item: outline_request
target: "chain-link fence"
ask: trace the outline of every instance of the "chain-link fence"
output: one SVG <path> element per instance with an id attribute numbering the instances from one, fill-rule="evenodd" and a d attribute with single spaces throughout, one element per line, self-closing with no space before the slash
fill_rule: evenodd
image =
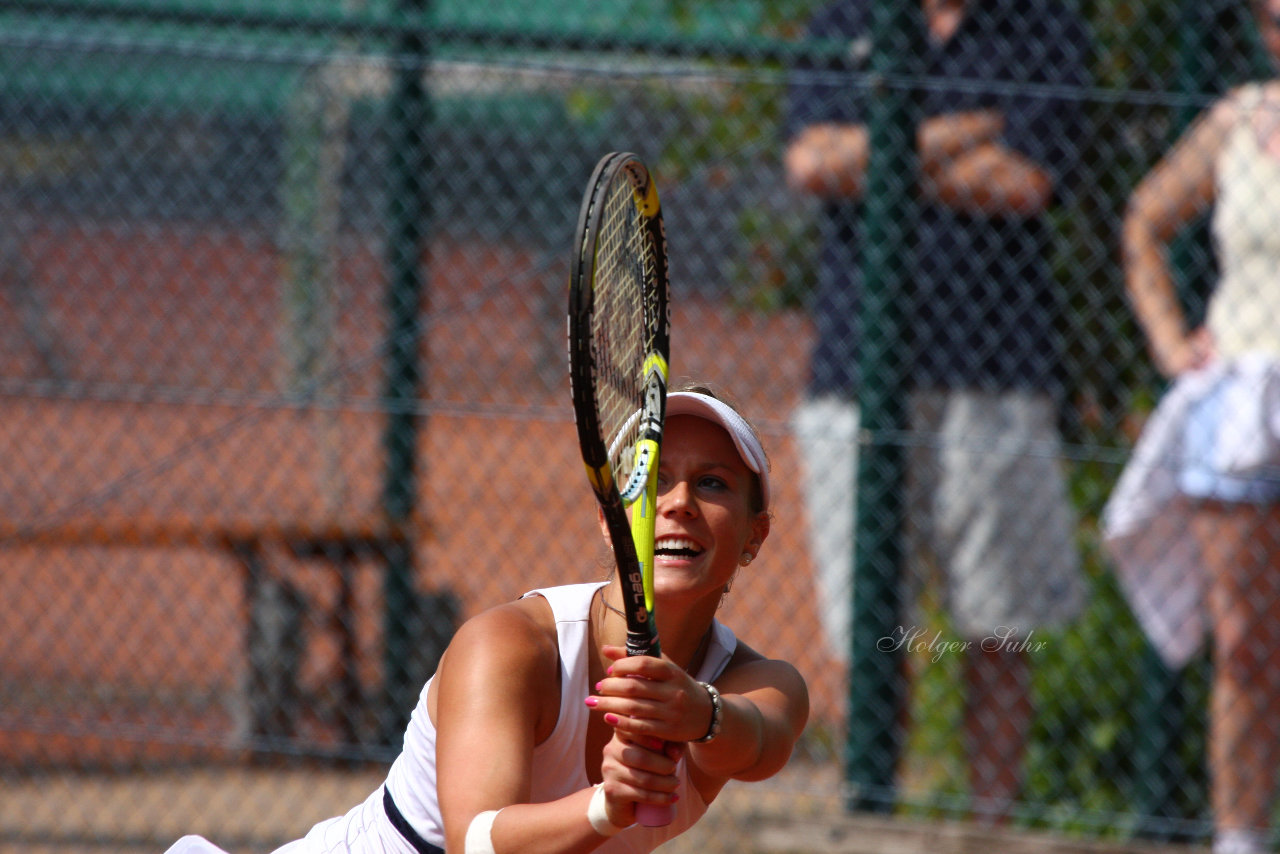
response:
<path id="1" fill-rule="evenodd" d="M 755 648 L 797 663 L 812 690 L 812 720 L 788 771 L 726 805 L 709 850 L 746 850 L 753 815 L 781 794 L 790 817 L 859 810 L 1003 823 L 1089 837 L 1205 840 L 1213 829 L 1265 826 L 1280 757 L 1279 566 L 1277 353 L 1279 151 L 1275 90 L 1234 85 L 1267 78 L 1280 15 L 1276 2 L 977 0 L 969 2 L 690 0 L 30 0 L 0 3 L 0 562 L 0 845 L 22 850 L 161 850 L 183 832 L 202 832 L 234 850 L 269 850 L 360 801 L 381 782 L 422 684 L 460 621 L 531 588 L 606 575 L 592 501 L 576 457 L 563 337 L 570 236 L 589 169 L 608 150 L 634 150 L 652 166 L 663 200 L 673 273 L 673 373 L 721 384 L 759 425 L 773 460 L 776 501 L 770 541 L 727 598 L 721 617 Z M 1187 146 L 1173 143 L 1194 118 L 1227 91 L 1237 92 Z M 1143 180 L 1169 151 L 1182 159 Z M 1181 334 L 1207 320 L 1213 339 Z"/>

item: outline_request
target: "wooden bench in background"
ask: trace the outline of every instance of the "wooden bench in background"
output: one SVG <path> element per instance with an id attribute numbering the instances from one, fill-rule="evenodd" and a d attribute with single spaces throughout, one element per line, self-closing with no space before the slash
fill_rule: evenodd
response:
<path id="1" fill-rule="evenodd" d="M 0 401 L 0 437 L 8 446 L 6 487 L 0 490 L 0 559 L 13 569 L 5 585 L 6 598 L 17 611 L 58 613 L 48 631 L 8 632 L 3 657 L 19 665 L 39 706 L 40 684 L 118 682 L 134 693 L 147 688 L 130 674 L 186 663 L 193 682 L 226 686 L 226 676 L 210 676 L 210 669 L 243 668 L 234 739 L 252 750 L 280 748 L 280 740 L 294 738 L 308 715 L 325 708 L 338 745 L 358 745 L 383 738 L 374 719 L 385 700 L 377 684 L 383 669 L 374 652 L 386 614 L 369 601 L 386 587 L 368 576 L 409 571 L 427 532 L 422 519 L 390 520 L 381 506 L 385 414 L 369 411 L 178 402 L 117 402 L 7 396 Z M 100 658 L 89 674 L 73 658 L 77 644 L 50 647 L 49 637 L 91 636 L 120 621 L 109 613 L 114 608 L 137 613 L 136 625 L 122 626 L 120 641 L 79 644 Z M 132 561 L 139 554 L 158 555 L 146 583 L 163 589 L 105 602 L 130 581 L 89 586 L 94 575 L 134 576 Z M 231 565 L 239 572 L 235 587 L 207 580 L 209 568 Z M 325 696 L 307 696 L 301 686 L 309 667 Z M 404 619 L 421 620 L 419 603 L 401 603 Z M 310 656 L 325 664 L 308 663 L 301 635 L 312 634 Z M 247 654 L 247 661 L 229 663 L 227 647 Z M 184 630 L 205 614 L 214 625 Z M 182 694 L 181 673 L 164 690 Z M 452 625 L 429 627 L 447 640 Z M 192 645 L 177 654 L 171 645 Z"/>

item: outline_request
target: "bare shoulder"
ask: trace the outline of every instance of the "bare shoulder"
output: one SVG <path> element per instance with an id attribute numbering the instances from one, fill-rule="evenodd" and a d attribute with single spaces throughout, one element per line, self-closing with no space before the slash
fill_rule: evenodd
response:
<path id="1" fill-rule="evenodd" d="M 1236 89 L 1215 101 L 1201 113 L 1150 175 L 1148 185 L 1159 188 L 1163 194 L 1170 187 L 1206 186 L 1219 153 L 1241 117 L 1244 89 Z"/>
<path id="2" fill-rule="evenodd" d="M 773 688 L 807 705 L 807 684 L 797 668 L 791 662 L 766 656 L 740 640 L 731 660 L 717 681 L 738 692 L 759 688 Z"/>
<path id="3" fill-rule="evenodd" d="M 489 608 L 465 621 L 455 634 L 442 660 L 441 667 L 461 663 L 469 670 L 489 671 L 499 667 L 509 679 L 523 673 L 534 679 L 551 677 L 557 672 L 559 659 L 554 619 L 547 603 L 540 597 L 529 597 Z"/>
<path id="4" fill-rule="evenodd" d="M 533 738 L 540 741 L 554 728 L 557 717 L 559 685 L 559 657 L 554 620 L 544 599 L 510 602 L 487 609 L 464 622 L 447 647 L 428 690 L 428 712 L 439 727 L 447 718 L 456 722 L 485 719 L 489 727 L 498 727 L 500 714 L 521 722 L 508 721 L 517 732 L 526 725 Z"/>
<path id="5" fill-rule="evenodd" d="M 739 666 L 755 662 L 770 661 L 786 664 L 783 660 L 770 658 L 739 639 L 734 652 L 726 669 L 731 670 Z"/>
<path id="6" fill-rule="evenodd" d="M 1256 84 L 1259 94 L 1259 100 L 1269 105 L 1280 103 L 1280 79 L 1275 79 Z"/>
<path id="7" fill-rule="evenodd" d="M 1216 132 L 1225 133 L 1237 124 L 1258 101 L 1266 89 L 1264 85 L 1256 83 L 1246 83 L 1233 88 L 1211 105 L 1205 113 L 1205 122 L 1213 127 Z"/>

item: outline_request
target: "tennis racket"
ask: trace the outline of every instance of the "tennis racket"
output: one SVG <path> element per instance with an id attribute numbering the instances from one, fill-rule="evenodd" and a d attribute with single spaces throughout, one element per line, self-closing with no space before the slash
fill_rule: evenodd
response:
<path id="1" fill-rule="evenodd" d="M 628 655 L 661 655 L 654 620 L 653 573 L 657 471 L 665 409 L 669 342 L 668 274 L 664 228 L 656 186 L 644 164 L 633 153 L 613 152 L 603 157 L 594 169 L 582 202 L 575 237 L 575 255 L 571 271 L 568 317 L 570 379 L 579 443 L 588 478 L 603 513 L 623 588 Z M 637 820 L 645 826 L 665 826 L 674 817 L 671 806 L 638 804 Z"/>

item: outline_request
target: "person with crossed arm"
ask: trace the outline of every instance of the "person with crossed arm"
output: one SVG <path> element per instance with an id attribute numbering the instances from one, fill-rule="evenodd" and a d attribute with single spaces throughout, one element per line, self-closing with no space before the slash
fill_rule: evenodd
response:
<path id="1" fill-rule="evenodd" d="M 1063 193 L 1077 165 L 1084 121 L 1077 92 L 1087 85 L 1088 32 L 1078 15 L 1057 0 L 921 0 L 919 20 L 926 48 L 920 60 L 917 150 L 919 211 L 905 263 L 908 292 L 898 295 L 905 335 L 898 357 L 906 361 L 908 426 L 922 441 L 907 453 L 907 543 L 913 584 L 939 568 L 952 623 L 965 642 L 965 733 L 975 811 L 1002 821 L 1020 788 L 1025 745 L 1031 719 L 1029 642 L 1035 629 L 1067 623 L 1081 611 L 1086 592 L 1075 544 L 1076 520 L 1060 465 L 1057 414 L 1062 388 L 1056 328 L 1060 299 L 1048 265 L 1052 234 L 1045 216 Z M 791 188 L 820 202 L 822 238 L 812 312 L 816 333 L 807 394 L 792 419 L 804 469 L 811 547 L 826 634 L 836 656 L 848 654 L 859 411 L 859 347 L 863 323 L 861 205 L 871 153 L 866 117 L 871 92 L 851 75 L 800 64 L 791 84 L 783 168 Z M 855 70 L 869 70 L 873 0 L 837 0 L 816 13 L 807 32 L 815 42 L 845 40 Z"/>

